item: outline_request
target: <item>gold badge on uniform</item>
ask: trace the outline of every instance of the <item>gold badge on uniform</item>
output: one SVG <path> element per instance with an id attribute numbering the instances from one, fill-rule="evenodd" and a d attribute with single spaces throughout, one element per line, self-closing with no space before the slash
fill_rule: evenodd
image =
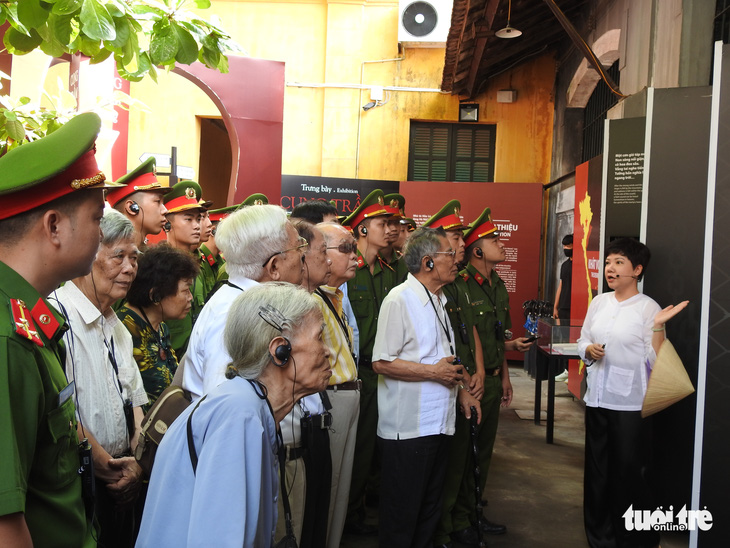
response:
<path id="1" fill-rule="evenodd" d="M 196 193 L 194 188 L 192 187 L 188 187 L 187 189 L 186 187 L 185 193 L 186 197 L 190 199 L 195 199 L 196 197 Z"/>

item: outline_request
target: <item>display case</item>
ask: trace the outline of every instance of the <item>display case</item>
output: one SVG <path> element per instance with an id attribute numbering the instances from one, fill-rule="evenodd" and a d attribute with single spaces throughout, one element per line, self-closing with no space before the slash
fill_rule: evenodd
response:
<path id="1" fill-rule="evenodd" d="M 578 357 L 577 348 L 577 341 L 580 336 L 582 325 L 582 320 L 571 320 L 567 321 L 544 317 L 538 318 L 537 334 L 539 337 L 536 343 L 541 350 L 548 354 L 569 357 L 571 358 Z"/>

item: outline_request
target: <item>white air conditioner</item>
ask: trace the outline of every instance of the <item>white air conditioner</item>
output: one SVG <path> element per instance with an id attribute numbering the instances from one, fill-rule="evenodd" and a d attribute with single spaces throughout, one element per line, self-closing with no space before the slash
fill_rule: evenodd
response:
<path id="1" fill-rule="evenodd" d="M 399 0 L 399 25 L 398 40 L 406 46 L 413 47 L 445 47 L 451 24 L 451 16 L 453 4 L 453 0 Z"/>

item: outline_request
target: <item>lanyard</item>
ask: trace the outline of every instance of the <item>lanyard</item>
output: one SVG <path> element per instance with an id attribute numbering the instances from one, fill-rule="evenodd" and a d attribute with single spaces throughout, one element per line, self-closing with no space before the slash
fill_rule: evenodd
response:
<path id="1" fill-rule="evenodd" d="M 318 287 L 315 291 L 323 300 L 334 315 L 344 334 L 347 340 L 350 351 L 353 352 L 353 345 L 350 336 L 348 328 L 343 319 L 337 312 L 333 304 L 325 293 Z"/>
<path id="2" fill-rule="evenodd" d="M 442 322 L 434 303 L 433 302 L 431 293 L 421 281 L 419 280 L 425 291 L 428 299 L 433 309 L 439 324 L 443 330 L 446 335 L 450 349 L 451 355 L 455 355 L 450 332 L 447 326 L 448 324 L 448 320 L 444 309 L 444 321 Z"/>

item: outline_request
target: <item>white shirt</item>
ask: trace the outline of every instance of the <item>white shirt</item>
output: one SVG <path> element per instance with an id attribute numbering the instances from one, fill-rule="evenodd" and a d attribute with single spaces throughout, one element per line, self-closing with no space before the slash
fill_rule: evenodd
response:
<path id="1" fill-rule="evenodd" d="M 651 343 L 654 317 L 661 309 L 653 299 L 640 293 L 620 303 L 614 293 L 610 292 L 595 297 L 589 306 L 578 343 L 578 354 L 586 360 L 586 348 L 591 344 L 605 344 L 605 356 L 587 368 L 587 389 L 584 399 L 587 406 L 626 411 L 641 411 L 650 370 L 657 357 Z"/>
<path id="2" fill-rule="evenodd" d="M 104 316 L 93 303 L 83 294 L 73 282 L 68 282 L 54 293 L 70 326 L 64 337 L 66 352 L 65 371 L 69 381 L 75 381 L 78 412 L 83 428 L 92 434 L 103 448 L 113 457 L 129 450 L 130 446 L 124 410 L 124 401 L 130 400 L 134 408 L 146 404 L 148 400 L 140 373 L 133 356 L 133 343 L 131 335 L 111 309 Z M 118 378 L 109 357 L 112 350 L 118 369 Z"/>
<path id="3" fill-rule="evenodd" d="M 225 374 L 227 366 L 233 361 L 225 348 L 224 339 L 224 330 L 229 310 L 234 300 L 242 291 L 258 285 L 256 281 L 243 277 L 232 276 L 228 281 L 238 287 L 227 284 L 222 285 L 204 306 L 193 328 L 186 352 L 181 361 L 183 369 L 183 388 L 190 391 L 195 401 L 226 380 Z"/>
<path id="4" fill-rule="evenodd" d="M 409 273 L 405 282 L 392 289 L 383 302 L 380 310 L 372 360 L 392 361 L 398 359 L 432 365 L 444 357 L 453 355 L 444 327 L 453 341 L 453 333 L 445 309 L 446 298 L 443 294 L 434 295 Z M 457 387 L 449 388 L 435 381 L 407 382 L 380 375 L 378 383 L 378 436 L 385 439 L 406 439 L 441 434 L 453 435 L 455 428 L 455 420 Z"/>

